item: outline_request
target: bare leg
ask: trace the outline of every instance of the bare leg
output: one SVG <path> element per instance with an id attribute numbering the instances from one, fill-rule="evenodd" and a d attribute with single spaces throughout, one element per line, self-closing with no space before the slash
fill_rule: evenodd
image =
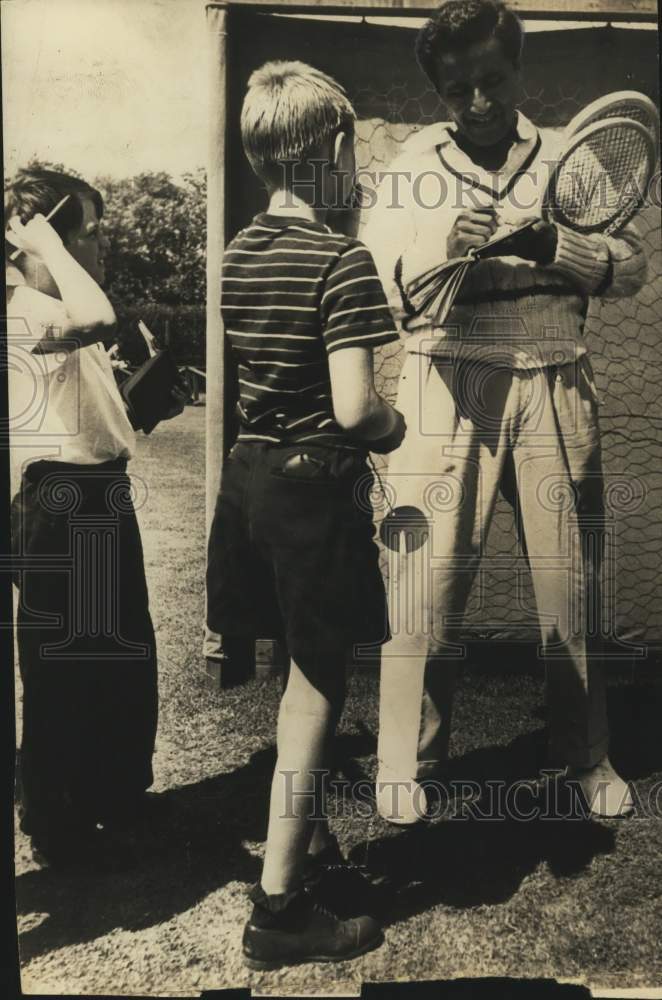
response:
<path id="1" fill-rule="evenodd" d="M 278 758 L 272 782 L 269 819 L 265 859 L 261 882 L 263 890 L 270 896 L 285 893 L 296 889 L 313 832 L 312 816 L 319 801 L 321 773 L 327 762 L 329 743 L 339 716 L 338 695 L 321 693 L 295 662 L 291 661 L 288 683 L 280 705 L 277 734 Z M 333 666 L 339 676 L 345 668 L 339 662 Z"/>
<path id="2" fill-rule="evenodd" d="M 308 850 L 310 855 L 317 855 L 335 843 L 330 831 L 328 821 L 325 813 L 324 818 L 315 818 L 312 822 L 312 834 Z M 323 768 L 327 770 L 330 778 L 333 772 L 333 745 L 337 726 L 341 714 L 339 709 L 331 720 L 330 732 L 325 749 Z M 320 805 L 323 811 L 324 807 L 323 796 L 320 796 Z"/>

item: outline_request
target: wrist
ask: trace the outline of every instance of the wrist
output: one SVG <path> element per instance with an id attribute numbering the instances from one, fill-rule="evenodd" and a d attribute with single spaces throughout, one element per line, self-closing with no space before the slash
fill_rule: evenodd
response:
<path id="1" fill-rule="evenodd" d="M 68 260 L 73 260 L 62 241 L 57 242 L 53 241 L 52 243 L 40 248 L 37 254 L 43 263 L 51 270 L 56 267 L 60 266 Z"/>
<path id="2" fill-rule="evenodd" d="M 537 258 L 539 263 L 543 265 L 549 265 L 554 261 L 556 254 L 558 242 L 558 231 L 556 225 L 552 223 L 545 223 L 537 235 Z"/>
<path id="3" fill-rule="evenodd" d="M 388 403 L 382 401 L 384 409 L 384 416 L 378 433 L 377 428 L 373 428 L 373 434 L 368 437 L 363 436 L 363 441 L 372 452 L 379 453 L 387 453 L 393 450 L 401 443 L 404 433 L 404 419 L 400 413 Z"/>
<path id="4" fill-rule="evenodd" d="M 369 445 L 376 441 L 378 441 L 392 433 L 397 423 L 397 416 L 395 410 L 382 398 L 378 397 L 375 409 L 371 415 L 365 422 L 361 432 L 361 438 Z"/>

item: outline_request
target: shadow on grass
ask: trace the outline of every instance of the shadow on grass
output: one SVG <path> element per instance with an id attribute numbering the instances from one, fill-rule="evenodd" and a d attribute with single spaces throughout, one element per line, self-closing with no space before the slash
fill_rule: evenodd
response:
<path id="1" fill-rule="evenodd" d="M 107 874 L 78 871 L 32 870 L 17 876 L 15 883 L 17 914 L 46 914 L 45 919 L 19 937 L 22 962 L 50 951 L 100 937 L 117 928 L 134 931 L 154 926 L 188 910 L 231 881 L 249 884 L 258 881 L 262 862 L 245 848 L 242 842 L 263 842 L 266 837 L 267 809 L 270 785 L 276 758 L 273 745 L 254 753 L 246 765 L 226 774 L 150 796 L 162 817 L 159 824 L 153 823 L 138 840 L 136 862 L 128 870 Z M 340 736 L 338 743 L 338 757 L 349 760 L 374 750 L 374 738 L 370 734 Z"/>
<path id="2" fill-rule="evenodd" d="M 660 736 L 660 719 L 662 715 L 662 676 L 660 680 L 612 685 L 607 690 L 610 727 L 610 755 L 625 777 L 631 780 L 644 778 L 662 772 L 662 740 Z"/>
<path id="3" fill-rule="evenodd" d="M 21 935 L 20 944 L 22 962 L 52 950 L 95 939 L 117 928 L 136 931 L 157 925 L 187 911 L 232 880 L 249 884 L 258 880 L 262 862 L 242 845 L 242 841 L 263 841 L 266 834 L 266 806 L 276 750 L 272 747 L 257 751 L 245 766 L 226 774 L 151 796 L 164 814 L 158 824 L 154 823 L 138 838 L 136 863 L 125 871 L 109 874 L 93 874 L 76 871 L 33 870 L 17 876 L 15 884 L 18 914 L 49 914 L 41 923 Z"/>
<path id="4" fill-rule="evenodd" d="M 611 853 L 615 846 L 615 832 L 601 822 L 585 818 L 562 793 L 557 796 L 552 788 L 535 795 L 523 784 L 517 796 L 517 819 L 508 808 L 508 789 L 529 780 L 540 743 L 541 732 L 518 738 L 505 747 L 495 746 L 474 751 L 455 761 L 442 787 L 455 794 L 455 803 L 450 809 L 442 793 L 435 797 L 434 786 L 427 785 L 428 798 L 437 819 L 395 832 L 391 827 L 383 836 L 360 843 L 351 852 L 352 859 L 366 867 L 366 874 L 386 881 L 393 902 L 385 922 L 394 923 L 440 904 L 460 909 L 504 903 L 516 894 L 524 879 L 545 862 L 556 877 L 576 877 L 586 869 L 596 855 Z M 463 802 L 461 790 L 473 792 Z M 480 799 L 472 794 L 480 788 Z"/>
<path id="5" fill-rule="evenodd" d="M 462 908 L 504 903 L 516 893 L 525 878 L 544 862 L 558 878 L 578 878 L 596 856 L 613 852 L 616 842 L 612 823 L 587 817 L 570 795 L 547 788 L 535 795 L 527 793 L 522 783 L 531 780 L 545 763 L 546 732 L 545 728 L 516 738 L 504 746 L 483 747 L 451 760 L 448 773 L 436 795 L 434 785 L 427 789 L 435 821 L 406 829 L 386 828 L 382 837 L 363 841 L 352 850 L 352 859 L 366 866 L 369 873 L 387 881 L 394 901 L 387 922 L 393 923 L 439 904 Z M 608 693 L 612 760 L 624 777 L 635 782 L 640 802 L 645 802 L 647 788 L 662 769 L 662 742 L 659 736 L 659 720 L 662 703 L 662 685 L 648 682 L 611 684 Z M 444 799 L 444 789 L 461 796 L 462 788 L 481 791 L 479 801 L 449 808 Z M 520 818 L 509 817 L 505 790 L 520 783 L 522 790 L 516 803 Z"/>
<path id="6" fill-rule="evenodd" d="M 262 863 L 242 844 L 265 840 L 268 795 L 276 750 L 270 746 L 255 753 L 246 764 L 231 773 L 183 786 L 153 797 L 168 807 L 166 817 L 141 838 L 136 866 L 125 872 L 96 876 L 40 870 L 26 872 L 15 879 L 18 913 L 46 916 L 21 936 L 23 962 L 56 949 L 92 940 L 118 928 L 135 931 L 154 926 L 187 911 L 229 882 L 250 883 L 258 880 Z M 585 819 L 487 819 L 475 814 L 486 809 L 479 802 L 477 810 L 404 831 L 379 822 L 383 836 L 366 839 L 367 819 L 351 815 L 348 820 L 353 860 L 367 867 L 368 873 L 385 877 L 391 887 L 389 912 L 381 915 L 390 924 L 439 904 L 462 908 L 503 903 L 517 892 L 523 880 L 544 862 L 557 877 L 578 877 L 596 855 L 612 852 L 616 842 L 611 826 Z M 662 768 L 662 753 L 658 733 L 660 687 L 655 685 L 621 685 L 609 691 L 615 762 L 629 778 L 643 779 Z M 516 738 L 506 745 L 479 748 L 452 760 L 448 780 L 477 783 L 489 797 L 493 781 L 508 785 L 533 778 L 542 763 L 546 732 L 542 729 Z M 367 765 L 376 751 L 376 737 L 362 725 L 359 732 L 339 737 L 335 765 L 349 781 L 369 781 Z"/>

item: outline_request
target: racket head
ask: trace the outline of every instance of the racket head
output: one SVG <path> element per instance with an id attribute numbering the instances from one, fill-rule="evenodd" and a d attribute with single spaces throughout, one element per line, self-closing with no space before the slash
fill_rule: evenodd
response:
<path id="1" fill-rule="evenodd" d="M 642 93 L 635 91 L 618 91 L 606 95 L 592 102 L 573 117 L 564 130 L 564 137 L 567 142 L 581 130 L 597 121 L 603 121 L 611 118 L 622 117 L 637 121 L 650 131 L 657 147 L 659 143 L 660 120 L 657 107 L 652 100 Z"/>
<path id="2" fill-rule="evenodd" d="M 582 234 L 617 232 L 634 216 L 643 203 L 655 168 L 657 156 L 656 145 L 648 128 L 631 118 L 613 117 L 589 124 L 569 139 L 549 179 L 543 199 L 543 217 Z"/>

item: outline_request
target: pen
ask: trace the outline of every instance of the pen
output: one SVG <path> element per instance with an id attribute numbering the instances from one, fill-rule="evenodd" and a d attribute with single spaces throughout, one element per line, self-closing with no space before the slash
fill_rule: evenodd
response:
<path id="1" fill-rule="evenodd" d="M 69 199 L 70 195 L 66 194 L 48 214 L 44 219 L 48 222 L 59 210 L 65 203 Z M 20 247 L 10 254 L 9 260 L 14 261 L 23 251 Z"/>

